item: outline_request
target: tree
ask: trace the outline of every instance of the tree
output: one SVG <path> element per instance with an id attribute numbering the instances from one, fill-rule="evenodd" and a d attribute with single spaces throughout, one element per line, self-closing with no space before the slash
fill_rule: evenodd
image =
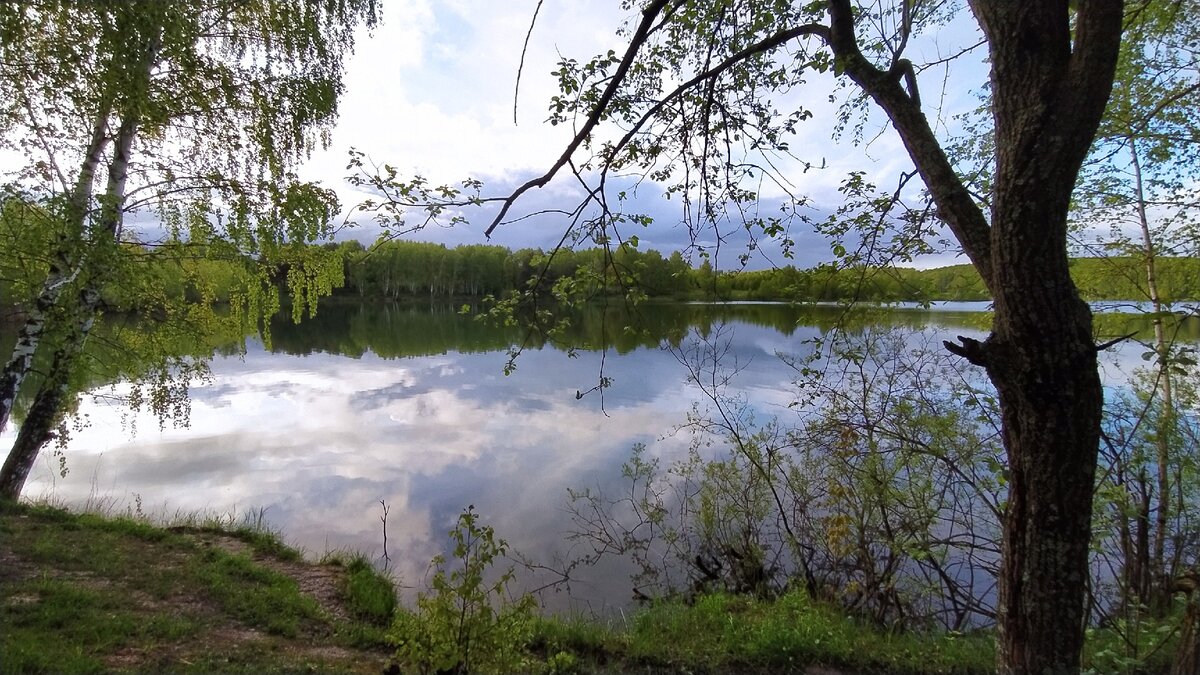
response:
<path id="1" fill-rule="evenodd" d="M 1172 335 L 1179 325 L 1172 303 L 1178 300 L 1162 281 L 1165 257 L 1195 255 L 1200 249 L 1198 194 L 1195 181 L 1200 170 L 1200 128 L 1196 124 L 1200 86 L 1200 16 L 1190 3 L 1159 3 L 1141 7 L 1130 16 L 1116 74 L 1117 85 L 1098 134 L 1092 158 L 1081 177 L 1076 204 L 1081 226 L 1111 228 L 1096 234 L 1097 241 L 1084 243 L 1116 254 L 1110 274 L 1138 291 L 1131 297 L 1149 301 L 1155 337 L 1146 356 L 1154 361 L 1155 406 L 1162 411 L 1154 416 L 1155 476 L 1152 489 L 1140 499 L 1137 530 L 1124 565 L 1126 601 L 1146 603 L 1159 612 L 1166 610 L 1178 572 L 1178 533 L 1171 535 L 1170 518 L 1185 505 L 1172 496 L 1181 477 L 1171 447 L 1177 415 L 1175 379 L 1182 366 L 1195 362 L 1176 346 Z"/>
<path id="2" fill-rule="evenodd" d="M 853 125 L 856 112 L 872 103 L 885 113 L 912 160 L 934 209 L 982 278 L 994 300 L 993 330 L 985 342 L 962 338 L 946 348 L 985 370 L 998 393 L 1010 481 L 1004 528 L 998 604 L 1000 671 L 1018 673 L 1077 672 L 1080 664 L 1092 503 L 1103 397 L 1090 311 L 1068 275 L 1067 224 L 1072 192 L 1110 95 L 1121 38 L 1124 7 L 1122 0 L 971 1 L 969 5 L 988 49 L 993 173 L 981 195 L 963 166 L 953 163 L 926 115 L 918 87 L 922 70 L 906 57 L 906 49 L 925 32 L 938 30 L 960 8 L 954 3 L 748 0 L 713 3 L 690 0 L 648 0 L 628 28 L 625 52 L 604 54 L 583 65 L 567 59 L 558 70 L 562 94 L 553 101 L 551 122 L 583 120 L 574 139 L 547 173 L 526 182 L 504 200 L 491 228 L 505 222 L 509 208 L 527 191 L 546 184 L 567 165 L 591 187 L 590 200 L 621 172 L 639 171 L 685 198 L 689 228 L 720 228 L 733 219 L 778 235 L 779 223 L 737 208 L 759 198 L 747 185 L 760 173 L 786 185 L 769 160 L 789 153 L 787 142 L 796 125 L 813 114 L 802 108 L 786 116 L 784 93 L 817 73 L 831 71 L 839 88 L 853 86 L 840 128 Z M 911 210 L 895 218 L 915 236 L 928 233 L 928 223 L 911 218 Z M 881 223 L 899 198 L 866 200 Z M 626 218 L 606 210 L 595 222 L 613 228 Z M 619 128 L 605 141 L 606 123 Z"/>
<path id="3" fill-rule="evenodd" d="M 289 169 L 324 137 L 335 116 L 344 55 L 351 46 L 355 25 L 375 22 L 374 0 L 330 0 L 310 3 L 217 1 L 202 4 L 141 1 L 106 3 L 49 2 L 0 4 L 1 146 L 25 156 L 8 190 L 32 201 L 57 223 L 60 233 L 41 257 L 49 261 L 12 355 L 0 375 L 0 428 L 7 423 L 17 396 L 40 351 L 54 349 L 49 368 L 17 442 L 0 472 L 0 496 L 14 499 L 68 395 L 65 385 L 100 310 L 102 291 L 132 259 L 124 242 L 137 236 L 123 226 L 127 213 L 149 210 L 158 216 L 167 246 L 191 246 L 238 260 L 254 271 L 252 285 L 239 292 L 233 315 L 254 326 L 280 307 L 275 282 L 285 279 L 300 312 L 329 290 L 341 271 L 340 259 L 306 243 L 328 235 L 330 217 L 337 207 L 333 192 L 297 180 Z"/>

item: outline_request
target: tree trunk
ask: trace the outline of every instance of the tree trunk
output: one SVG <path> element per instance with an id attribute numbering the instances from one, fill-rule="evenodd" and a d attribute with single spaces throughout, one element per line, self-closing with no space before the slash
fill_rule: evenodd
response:
<path id="1" fill-rule="evenodd" d="M 1061 105 L 1079 95 L 1067 88 L 1073 84 L 1037 71 L 1056 71 L 1055 65 L 1023 54 L 1004 53 L 994 66 L 993 81 L 999 69 L 1018 81 L 994 88 L 998 149 L 995 193 L 992 208 L 990 287 L 994 297 L 993 332 L 984 345 L 966 343 L 968 359 L 985 367 L 998 392 L 1010 475 L 999 585 L 999 661 L 1001 673 L 1078 673 L 1082 651 L 1092 510 L 1103 401 L 1090 307 L 1081 300 L 1070 276 L 1066 243 L 1067 216 L 1074 179 L 1092 138 L 1072 138 L 1078 122 Z M 1101 98 L 1075 102 L 1073 108 L 1093 110 L 1097 124 L 1108 91 Z M 1041 87 L 1028 87 L 1016 74 L 1046 78 Z M 1060 65 L 1057 75 L 1069 74 L 1071 69 Z"/>
<path id="2" fill-rule="evenodd" d="M 0 471 L 0 500 L 16 501 L 19 497 L 30 472 L 43 446 L 54 438 L 54 429 L 61 420 L 66 401 L 70 393 L 70 377 L 76 362 L 82 352 L 82 346 L 91 327 L 88 321 L 79 331 L 55 351 L 47 377 L 41 384 L 22 423 L 17 437 Z"/>
<path id="3" fill-rule="evenodd" d="M 68 201 L 65 226 L 66 232 L 61 238 L 59 249 L 54 253 L 47 278 L 20 331 L 11 356 L 0 375 L 0 432 L 7 426 L 19 390 L 33 363 L 33 358 L 47 328 L 50 312 L 57 303 L 62 292 L 73 283 L 79 273 L 85 256 L 76 248 L 82 244 L 84 228 L 91 205 L 96 169 L 108 144 L 107 125 L 112 109 L 111 99 L 102 103 L 94 120 L 90 142 Z"/>
<path id="4" fill-rule="evenodd" d="M 1171 456 L 1170 445 L 1174 432 L 1174 406 L 1170 358 L 1171 345 L 1165 334 L 1162 299 L 1158 289 L 1156 265 L 1157 252 L 1150 226 L 1140 158 L 1135 139 L 1132 135 L 1127 139 L 1130 153 L 1130 165 L 1133 173 L 1137 215 L 1142 237 L 1142 251 L 1149 299 L 1152 304 L 1155 341 L 1154 347 L 1157 357 L 1157 378 L 1162 413 L 1157 417 L 1155 435 L 1157 470 L 1157 509 L 1155 513 L 1154 545 L 1151 571 L 1155 584 L 1153 597 L 1148 596 L 1144 598 L 1156 612 L 1165 612 L 1169 607 L 1172 581 L 1171 571 L 1167 569 L 1165 552 L 1171 507 L 1170 463 Z"/>
<path id="5" fill-rule="evenodd" d="M 0 499 L 17 500 L 42 445 L 52 438 L 52 429 L 59 422 L 69 391 L 71 370 L 81 353 L 96 319 L 101 298 L 100 291 L 107 274 L 95 251 L 91 251 L 79 261 L 75 274 L 86 274 L 75 310 L 76 324 L 55 353 L 47 379 L 42 385 L 0 472 Z M 91 242 L 93 247 L 115 245 L 119 239 L 125 203 L 125 189 L 132 146 L 137 134 L 139 117 L 135 111 L 123 116 L 114 145 L 114 155 L 108 167 L 107 186 L 97 225 L 97 237 L 105 239 Z M 60 303 L 57 293 L 53 303 Z M 149 61 L 145 74 L 149 78 Z M 156 54 L 156 46 L 149 54 Z"/>
<path id="6" fill-rule="evenodd" d="M 1093 139 L 1111 91 L 1121 33 L 1124 5 L 1118 0 L 1097 0 L 1080 4 L 1072 15 L 1065 0 L 1026 3 L 971 0 L 971 6 L 989 42 L 996 157 L 990 228 L 990 259 L 980 271 L 994 296 L 993 332 L 984 344 L 966 340 L 957 351 L 985 368 L 998 393 L 1010 475 L 999 585 L 998 669 L 1004 673 L 1078 673 L 1082 654 L 1092 510 L 1103 401 L 1090 307 L 1080 299 L 1068 270 L 1067 216 L 1076 177 Z"/>
<path id="7" fill-rule="evenodd" d="M 1003 673 L 1078 672 L 1082 646 L 1092 505 L 1102 402 L 1102 391 L 1091 333 L 1091 313 L 1077 297 L 1074 302 L 1023 303 L 1012 309 L 998 299 L 993 334 L 988 340 L 987 370 L 998 391 L 1002 414 L 1002 434 L 1008 457 L 1010 476 L 1000 579 L 998 652 Z"/>

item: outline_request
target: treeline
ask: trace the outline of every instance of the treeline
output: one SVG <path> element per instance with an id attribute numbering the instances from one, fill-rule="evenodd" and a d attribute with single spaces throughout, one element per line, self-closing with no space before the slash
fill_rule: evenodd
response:
<path id="1" fill-rule="evenodd" d="M 468 245 L 449 248 L 440 244 L 405 241 L 390 241 L 365 249 L 359 242 L 345 242 L 337 245 L 344 252 L 345 284 L 340 293 L 389 300 L 418 297 L 497 296 L 538 283 L 547 289 L 564 278 L 588 285 L 595 294 L 618 294 L 633 286 L 650 297 L 695 298 L 705 282 L 711 288 L 714 273 L 710 263 L 693 269 L 678 251 L 666 257 L 654 250 L 642 251 L 627 247 L 574 250 L 565 248 L 550 252 L 529 248 L 514 250 L 494 245 Z"/>
<path id="2" fill-rule="evenodd" d="M 802 270 L 791 266 L 757 271 L 717 271 L 707 259 L 694 266 L 677 251 L 669 254 L 626 247 L 573 250 L 512 249 L 491 245 L 468 245 L 451 248 L 428 242 L 390 241 L 368 248 L 356 241 L 309 247 L 311 254 L 326 258 L 333 267 L 341 259 L 341 279 L 331 279 L 335 295 L 380 300 L 500 297 L 536 283 L 546 290 L 565 281 L 574 285 L 578 297 L 628 295 L 631 291 L 649 298 L 678 300 L 827 301 L 901 302 L 906 301 L 985 301 L 991 298 L 974 268 L 965 264 L 922 270 L 907 268 L 838 268 L 829 264 Z M 192 246 L 180 251 L 144 251 L 144 286 L 153 287 L 153 296 L 189 302 L 225 302 L 264 280 L 257 277 L 253 263 L 236 255 L 216 256 Z M 1086 300 L 1146 300 L 1144 268 L 1136 257 L 1078 258 L 1071 261 L 1072 276 Z M 1200 258 L 1158 258 L 1157 281 L 1164 301 L 1200 300 Z M 103 293 L 110 308 L 119 310 L 146 309 L 130 290 L 114 284 Z M 20 306 L 23 293 L 12 283 L 20 274 L 0 274 L 0 297 Z M 284 292 L 290 266 L 280 265 L 271 276 Z"/>
<path id="3" fill-rule="evenodd" d="M 792 267 L 721 274 L 717 286 L 717 293 L 726 299 L 828 301 L 855 300 L 879 302 L 915 301 L 978 301 L 992 299 L 976 270 L 968 263 L 924 270 L 905 268 L 875 268 L 837 269 L 832 266 L 801 270 Z M 1077 258 L 1071 261 L 1071 275 L 1085 300 L 1144 300 L 1148 298 L 1145 268 L 1141 260 L 1131 257 Z M 1200 259 L 1186 257 L 1164 258 L 1156 260 L 1156 280 L 1164 302 L 1200 300 Z"/>
<path id="4" fill-rule="evenodd" d="M 831 264 L 803 270 L 790 266 L 766 270 L 717 272 L 706 258 L 695 267 L 677 251 L 666 256 L 655 250 L 643 251 L 628 247 L 573 250 L 509 249 L 501 246 L 471 245 L 453 248 L 426 242 L 390 241 L 367 249 L 355 241 L 335 245 L 343 253 L 345 285 L 338 293 L 376 299 L 500 296 L 539 281 L 545 289 L 567 278 L 587 294 L 602 295 L 625 294 L 632 289 L 648 297 L 687 300 L 838 301 L 855 300 L 879 302 L 938 300 L 978 301 L 991 299 L 977 272 L 967 264 L 923 270 L 907 268 L 837 268 Z M 1084 297 L 1090 300 L 1137 300 L 1146 298 L 1144 267 L 1133 257 L 1081 258 L 1072 261 L 1072 274 Z M 1168 300 L 1200 300 L 1200 260 L 1193 258 L 1159 258 L 1157 276 L 1161 294 Z"/>

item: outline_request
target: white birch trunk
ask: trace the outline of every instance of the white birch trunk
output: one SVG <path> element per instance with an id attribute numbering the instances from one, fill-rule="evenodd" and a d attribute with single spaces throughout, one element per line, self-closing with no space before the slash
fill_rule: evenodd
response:
<path id="1" fill-rule="evenodd" d="M 62 291 L 76 279 L 81 270 L 78 253 L 70 250 L 71 246 L 64 242 L 63 247 L 55 253 L 49 274 L 20 331 L 11 356 L 0 375 L 0 431 L 7 426 L 15 400 L 21 385 L 32 366 L 33 359 L 45 330 L 49 311 L 57 304 Z M 82 234 L 91 204 L 96 169 L 108 144 L 107 126 L 111 111 L 111 103 L 106 103 L 97 114 L 93 125 L 92 134 L 76 183 L 69 200 L 69 219 L 68 226 L 72 233 Z"/>

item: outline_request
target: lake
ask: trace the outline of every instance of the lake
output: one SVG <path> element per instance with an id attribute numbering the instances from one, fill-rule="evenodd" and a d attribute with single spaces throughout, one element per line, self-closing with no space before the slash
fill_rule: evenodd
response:
<path id="1" fill-rule="evenodd" d="M 778 355 L 810 353 L 812 339 L 824 335 L 845 316 L 840 308 L 756 303 L 617 306 L 581 312 L 564 344 L 537 343 L 522 351 L 511 374 L 504 375 L 509 346 L 526 338 L 520 329 L 490 326 L 443 305 L 374 305 L 337 302 L 298 326 L 282 321 L 274 323 L 272 350 L 250 341 L 244 355 L 214 357 L 211 381 L 193 386 L 190 427 L 161 429 L 150 415 L 132 415 L 106 397 L 85 397 L 80 410 L 90 424 L 75 433 L 66 452 L 70 473 L 60 479 L 55 458 L 45 451 L 24 492 L 79 506 L 90 502 L 167 517 L 177 512 L 255 513 L 314 557 L 333 549 L 356 549 L 383 556 L 382 504 L 387 504 L 387 550 L 393 571 L 404 586 L 420 586 L 430 558 L 441 552 L 457 515 L 470 504 L 519 552 L 545 563 L 568 551 L 567 488 L 619 486 L 620 468 L 635 444 L 646 443 L 650 455 L 669 461 L 685 454 L 690 439 L 673 431 L 703 396 L 669 346 L 686 348 L 702 337 L 725 344 L 724 366 L 738 371 L 729 386 L 753 408 L 758 418 L 791 419 L 795 373 Z M 986 303 L 959 303 L 943 308 L 901 310 L 855 319 L 860 324 L 903 325 L 930 339 L 983 335 Z M 579 572 L 571 588 L 571 604 L 596 611 L 626 604 L 631 588 L 617 564 Z M 1106 354 L 1105 381 L 1117 387 L 1145 349 L 1131 341 Z M 585 395 L 602 377 L 611 379 L 611 386 Z M 1112 319 L 1145 328 L 1144 318 Z M 1194 320 L 1185 339 L 1200 341 Z M 14 435 L 9 429 L 0 440 L 8 448 Z"/>

